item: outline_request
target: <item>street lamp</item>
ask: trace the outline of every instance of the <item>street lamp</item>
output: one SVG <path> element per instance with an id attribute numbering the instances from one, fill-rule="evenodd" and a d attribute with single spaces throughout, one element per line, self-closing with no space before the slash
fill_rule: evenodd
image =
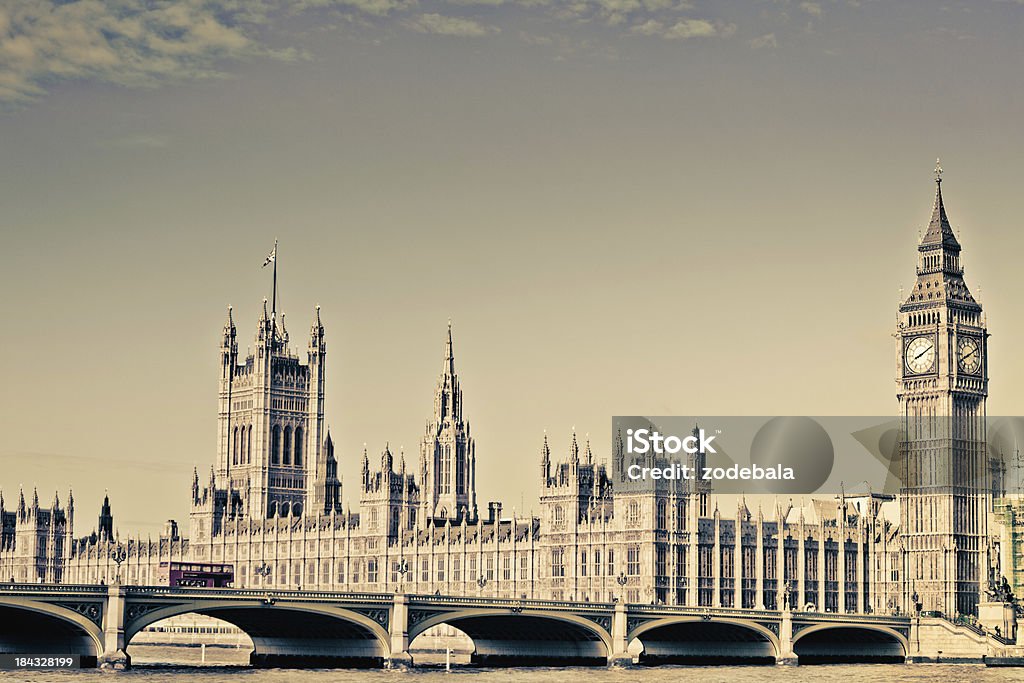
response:
<path id="1" fill-rule="evenodd" d="M 625 603 L 625 597 L 622 589 L 627 584 L 628 580 L 624 573 L 622 571 L 615 580 L 620 588 L 620 599 Z"/>
<path id="2" fill-rule="evenodd" d="M 268 579 L 271 574 L 272 570 L 270 566 L 264 560 L 259 566 L 254 569 L 254 573 L 261 578 L 264 585 L 268 583 Z"/>
<path id="3" fill-rule="evenodd" d="M 482 592 L 487 583 L 487 579 L 482 575 L 476 581 L 479 588 Z"/>
<path id="4" fill-rule="evenodd" d="M 401 592 L 404 592 L 404 581 L 405 575 L 409 572 L 409 568 L 407 560 L 403 557 L 398 564 L 396 568 L 396 572 L 398 573 L 400 578 L 400 582 L 399 587 Z"/>
<path id="5" fill-rule="evenodd" d="M 120 566 L 127 558 L 127 551 L 122 544 L 118 543 L 110 552 L 110 557 L 115 563 L 117 567 L 116 581 L 120 584 L 121 577 Z"/>

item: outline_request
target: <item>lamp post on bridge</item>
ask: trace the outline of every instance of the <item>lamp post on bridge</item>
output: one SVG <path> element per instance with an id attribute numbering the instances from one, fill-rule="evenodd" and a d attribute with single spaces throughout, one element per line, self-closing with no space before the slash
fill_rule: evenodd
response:
<path id="1" fill-rule="evenodd" d="M 127 551 L 123 545 L 118 543 L 110 552 L 110 557 L 115 563 L 117 568 L 115 580 L 119 585 L 121 581 L 121 565 L 127 558 Z"/>
<path id="2" fill-rule="evenodd" d="M 396 571 L 399 575 L 399 592 L 404 594 L 404 580 L 406 575 L 409 571 L 409 567 L 406 558 L 402 557 L 396 568 Z"/>
<path id="3" fill-rule="evenodd" d="M 625 603 L 625 599 L 624 588 L 628 581 L 628 579 L 623 572 L 619 572 L 621 573 L 615 578 L 616 582 L 620 588 L 620 601 Z"/>
<path id="4" fill-rule="evenodd" d="M 261 584 L 266 585 L 271 574 L 272 570 L 270 566 L 264 560 L 259 566 L 254 569 L 254 573 L 261 578 Z"/>
<path id="5" fill-rule="evenodd" d="M 487 579 L 481 574 L 478 578 L 476 582 L 480 590 L 481 597 L 483 593 L 483 590 L 487 583 Z"/>

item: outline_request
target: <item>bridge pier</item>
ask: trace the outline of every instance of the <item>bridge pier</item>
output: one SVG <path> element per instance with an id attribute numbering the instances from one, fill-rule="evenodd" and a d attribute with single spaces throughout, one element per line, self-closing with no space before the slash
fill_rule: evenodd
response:
<path id="1" fill-rule="evenodd" d="M 779 652 L 776 658 L 776 665 L 793 666 L 798 665 L 799 659 L 793 648 L 793 631 L 792 610 L 788 608 L 782 612 L 782 617 L 779 632 Z"/>
<path id="2" fill-rule="evenodd" d="M 627 626 L 626 604 L 621 600 L 615 604 L 612 621 L 612 650 L 608 659 L 608 666 L 613 667 L 629 667 L 633 665 L 633 660 L 628 651 Z"/>
<path id="3" fill-rule="evenodd" d="M 125 590 L 118 580 L 108 587 L 106 604 L 103 614 L 103 652 L 97 660 L 98 667 L 105 670 L 121 671 L 130 668 L 130 656 L 126 653 L 125 630 Z"/>
<path id="4" fill-rule="evenodd" d="M 388 657 L 385 661 L 385 668 L 400 670 L 406 670 L 413 666 L 413 661 L 409 651 L 410 642 L 408 628 L 408 599 L 406 595 L 401 593 L 395 593 L 393 600 L 393 606 L 389 624 L 390 638 L 390 652 Z"/>

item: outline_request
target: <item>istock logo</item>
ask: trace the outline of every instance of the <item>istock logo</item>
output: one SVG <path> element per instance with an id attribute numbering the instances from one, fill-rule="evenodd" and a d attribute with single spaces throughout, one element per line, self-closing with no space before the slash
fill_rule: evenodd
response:
<path id="1" fill-rule="evenodd" d="M 663 436 L 657 431 L 653 431 L 646 429 L 630 429 L 626 430 L 627 440 L 627 452 L 634 454 L 646 454 L 652 450 L 657 454 L 676 454 L 680 452 L 691 454 L 700 453 L 704 454 L 717 452 L 712 444 L 717 435 L 708 436 L 702 427 L 695 434 L 681 438 L 675 435 Z"/>

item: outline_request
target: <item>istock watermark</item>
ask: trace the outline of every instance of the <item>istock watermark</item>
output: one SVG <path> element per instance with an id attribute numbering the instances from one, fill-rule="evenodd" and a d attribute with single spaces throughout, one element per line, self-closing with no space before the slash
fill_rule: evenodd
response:
<path id="1" fill-rule="evenodd" d="M 1022 487 L 1024 460 L 1017 456 L 1024 444 L 1024 417 L 928 417 L 782 416 L 767 417 L 727 416 L 616 416 L 612 420 L 610 474 L 617 491 L 665 490 L 784 495 L 836 494 L 843 493 L 896 494 L 909 488 L 999 494 Z"/>

